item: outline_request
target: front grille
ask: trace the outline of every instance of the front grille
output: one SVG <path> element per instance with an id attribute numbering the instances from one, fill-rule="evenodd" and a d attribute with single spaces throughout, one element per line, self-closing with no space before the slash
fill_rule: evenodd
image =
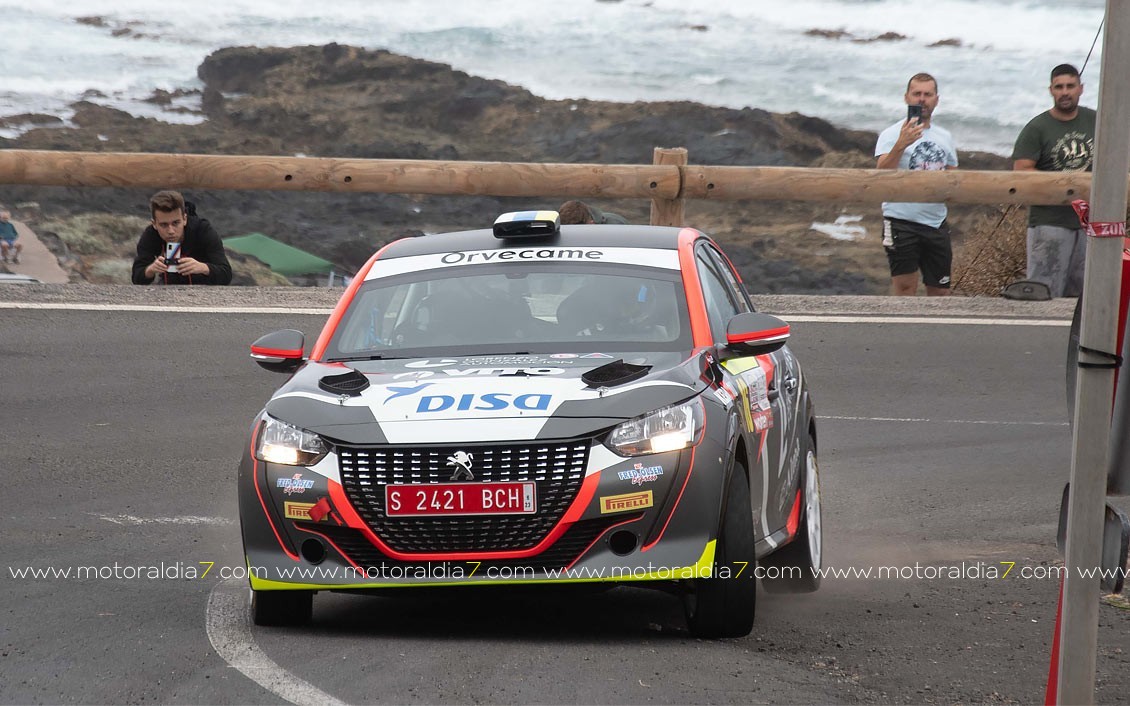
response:
<path id="1" fill-rule="evenodd" d="M 584 479 L 590 439 L 510 445 L 400 447 L 338 447 L 339 467 L 343 488 L 353 507 L 378 537 L 396 551 L 409 553 L 499 551 L 527 549 L 539 543 L 559 521 L 576 496 Z M 538 506 L 536 515 L 520 515 L 421 517 L 387 517 L 385 510 L 385 486 L 391 484 L 432 484 L 450 482 L 454 469 L 446 460 L 458 450 L 472 455 L 475 482 L 535 482 Z"/>
<path id="2" fill-rule="evenodd" d="M 629 516 L 600 517 L 576 522 L 548 549 L 532 557 L 512 560 L 494 560 L 475 562 L 474 570 L 484 574 L 488 568 L 519 568 L 527 570 L 553 570 L 565 568 L 577 560 L 590 545 L 610 527 L 643 517 L 641 513 Z M 330 540 L 352 561 L 364 569 L 388 569 L 397 567 L 407 574 L 417 568 L 426 568 L 426 564 L 400 560 L 389 557 L 372 544 L 361 531 L 353 528 L 306 521 L 295 522 L 299 528 L 324 535 Z M 472 569 L 468 567 L 464 570 L 469 573 Z"/>

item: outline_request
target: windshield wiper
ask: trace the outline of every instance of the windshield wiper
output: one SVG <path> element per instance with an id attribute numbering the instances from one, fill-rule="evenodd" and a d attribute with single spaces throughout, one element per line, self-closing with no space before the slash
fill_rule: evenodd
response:
<path id="1" fill-rule="evenodd" d="M 390 356 L 378 354 L 372 354 L 374 355 L 363 356 L 352 356 L 328 359 L 324 362 L 330 363 L 368 361 L 383 360 L 398 360 L 404 358 L 400 356 Z"/>

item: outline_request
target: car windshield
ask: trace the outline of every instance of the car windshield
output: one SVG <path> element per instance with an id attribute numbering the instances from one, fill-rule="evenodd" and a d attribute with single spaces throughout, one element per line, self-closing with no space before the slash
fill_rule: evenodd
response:
<path id="1" fill-rule="evenodd" d="M 425 270 L 365 282 L 357 292 L 329 344 L 324 358 L 329 361 L 371 358 L 406 357 L 435 353 L 436 348 L 463 355 L 509 353 L 593 351 L 677 351 L 690 349 L 689 321 L 679 273 L 673 270 L 617 265 L 584 269 L 564 264 L 511 264 Z"/>

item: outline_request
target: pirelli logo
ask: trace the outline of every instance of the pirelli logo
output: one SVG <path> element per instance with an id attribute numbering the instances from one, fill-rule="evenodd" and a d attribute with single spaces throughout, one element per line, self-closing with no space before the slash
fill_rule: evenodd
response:
<path id="1" fill-rule="evenodd" d="M 311 521 L 310 510 L 314 507 L 314 503 L 284 502 L 284 514 L 287 519 Z"/>
<path id="2" fill-rule="evenodd" d="M 646 491 L 610 496 L 601 496 L 600 501 L 600 510 L 602 514 L 621 512 L 652 507 L 653 503 L 653 493 L 650 489 Z"/>

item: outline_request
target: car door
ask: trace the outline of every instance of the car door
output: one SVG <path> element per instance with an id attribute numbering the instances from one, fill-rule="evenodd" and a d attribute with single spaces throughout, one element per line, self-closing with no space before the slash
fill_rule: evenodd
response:
<path id="1" fill-rule="evenodd" d="M 795 374 L 795 363 L 783 349 L 770 355 L 730 357 L 722 364 L 739 407 L 750 461 L 751 496 L 761 509 L 760 517 L 755 517 L 759 537 L 773 533 L 785 525 L 793 502 L 796 485 L 795 474 L 790 467 L 790 451 L 796 447 L 796 433 L 791 415 L 796 406 Z M 726 345 L 726 324 L 735 314 L 753 310 L 748 296 L 729 263 L 712 245 L 705 243 L 698 248 L 697 264 L 715 345 Z"/>

